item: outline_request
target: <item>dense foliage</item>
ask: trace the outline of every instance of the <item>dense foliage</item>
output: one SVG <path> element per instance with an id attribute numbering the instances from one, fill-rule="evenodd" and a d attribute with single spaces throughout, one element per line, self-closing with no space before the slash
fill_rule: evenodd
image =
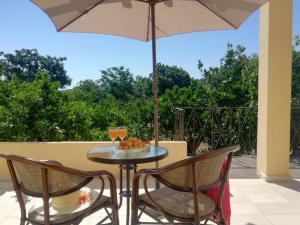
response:
<path id="1" fill-rule="evenodd" d="M 135 75 L 128 69 L 121 66 L 109 68 L 101 71 L 97 80 L 84 80 L 78 83 L 74 88 L 61 90 L 72 83 L 64 68 L 65 58 L 60 58 L 40 55 L 37 50 L 22 49 L 17 51 L 13 54 L 0 52 L 0 141 L 52 141 L 75 140 L 107 140 L 107 127 L 112 126 L 124 125 L 128 127 L 130 135 L 137 136 L 143 139 L 151 139 L 153 131 L 153 107 L 151 74 L 147 76 Z M 240 46 L 235 47 L 229 44 L 226 52 L 219 65 L 205 69 L 199 59 L 198 66 L 201 79 L 196 79 L 180 67 L 158 64 L 157 69 L 159 77 L 159 126 L 161 139 L 174 139 L 175 107 L 214 107 L 218 106 L 227 107 L 257 107 L 258 59 L 257 55 L 247 55 L 244 47 Z M 300 53 L 297 49 L 299 45 L 299 37 L 295 37 L 293 52 L 293 81 L 292 100 L 293 104 L 300 104 Z M 249 116 L 236 111 L 235 117 L 245 117 Z M 250 116 L 251 122 L 255 123 L 256 118 Z"/>
<path id="2" fill-rule="evenodd" d="M 30 82 L 34 81 L 38 72 L 44 72 L 48 74 L 51 81 L 55 82 L 56 81 L 60 82 L 60 87 L 64 87 L 71 84 L 71 79 L 67 76 L 66 71 L 64 68 L 64 63 L 67 59 L 63 57 L 40 56 L 36 49 L 22 49 L 20 50 L 16 50 L 14 54 L 0 52 L 0 57 L 3 56 L 0 60 L 0 77 L 8 81 L 12 80 L 14 76 L 21 82 Z"/>

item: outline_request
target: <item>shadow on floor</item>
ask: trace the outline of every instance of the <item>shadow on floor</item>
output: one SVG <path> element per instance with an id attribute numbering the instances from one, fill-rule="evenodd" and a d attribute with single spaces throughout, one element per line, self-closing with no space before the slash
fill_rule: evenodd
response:
<path id="1" fill-rule="evenodd" d="M 275 184 L 289 189 L 292 190 L 299 192 L 300 192 L 300 181 L 296 180 L 292 180 L 288 181 L 274 182 L 271 182 Z"/>
<path id="2" fill-rule="evenodd" d="M 256 168 L 231 168 L 230 170 L 229 177 L 232 179 L 257 179 L 259 178 L 256 173 Z M 300 169 L 290 169 L 290 176 L 294 179 L 300 179 Z"/>
<path id="3" fill-rule="evenodd" d="M 11 183 L 11 182 L 5 180 L 4 182 L 4 180 L 0 180 L 0 196 L 1 196 L 7 192 L 12 191 L 13 191 L 13 187 Z"/>
<path id="4" fill-rule="evenodd" d="M 0 181 L 0 197 L 4 197 L 5 196 L 10 199 L 14 199 L 15 202 L 18 202 L 18 200 L 12 184 L 11 182 L 7 181 Z M 24 202 L 26 203 L 30 202 L 30 198 L 28 196 L 24 195 L 23 196 Z"/>
<path id="5" fill-rule="evenodd" d="M 256 173 L 256 168 L 242 168 L 244 169 L 238 168 L 231 168 L 229 174 L 229 178 L 232 179 L 257 179 L 258 177 Z"/>

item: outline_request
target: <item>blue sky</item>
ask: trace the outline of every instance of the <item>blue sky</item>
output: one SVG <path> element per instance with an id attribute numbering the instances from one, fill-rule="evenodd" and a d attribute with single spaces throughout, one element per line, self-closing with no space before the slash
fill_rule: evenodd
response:
<path id="1" fill-rule="evenodd" d="M 88 79 L 98 79 L 100 76 L 100 71 L 109 67 L 122 65 L 129 68 L 135 75 L 142 75 L 146 76 L 152 71 L 151 47 L 151 43 L 147 43 L 120 37 L 97 34 L 57 33 L 49 18 L 39 9 L 27 0 L 0 0 L 0 25 L 1 29 L 0 38 L 0 51 L 8 52 L 12 52 L 17 49 L 26 48 L 36 48 L 42 55 L 61 56 L 67 56 L 67 61 L 65 67 L 73 82 L 72 86 L 81 80 Z M 238 44 L 245 46 L 249 54 L 258 53 L 258 29 L 259 13 L 255 12 L 238 30 L 201 32 L 181 35 L 160 39 L 157 42 L 157 61 L 167 64 L 180 66 L 187 71 L 194 77 L 199 78 L 200 76 L 197 67 L 197 60 L 201 59 L 206 67 L 218 65 L 220 59 L 226 51 L 227 43 Z M 294 0 L 293 29 L 293 34 L 300 34 L 300 0 Z"/>

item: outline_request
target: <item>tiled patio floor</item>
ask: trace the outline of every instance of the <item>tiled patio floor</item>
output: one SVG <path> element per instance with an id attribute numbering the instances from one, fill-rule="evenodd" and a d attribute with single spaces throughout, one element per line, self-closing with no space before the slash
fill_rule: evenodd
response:
<path id="1" fill-rule="evenodd" d="M 300 225 L 300 179 L 295 179 L 287 182 L 275 183 L 267 183 L 259 179 L 230 179 L 231 189 L 232 225 Z M 13 191 L 12 190 L 11 183 L 2 181 L 0 184 L 0 225 L 15 225 L 19 224 L 19 208 Z M 82 223 L 84 225 L 92 225 L 99 222 L 99 217 L 105 213 L 103 211 L 86 218 Z M 123 206 L 120 211 L 120 218 L 121 224 L 125 224 L 125 209 Z"/>

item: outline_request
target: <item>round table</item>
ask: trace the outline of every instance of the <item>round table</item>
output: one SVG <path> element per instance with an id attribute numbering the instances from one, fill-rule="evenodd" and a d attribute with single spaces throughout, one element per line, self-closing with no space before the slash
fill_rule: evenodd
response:
<path id="1" fill-rule="evenodd" d="M 130 224 L 129 223 L 130 211 L 130 199 L 131 195 L 130 186 L 130 170 L 134 170 L 136 173 L 137 164 L 153 162 L 160 160 L 168 156 L 168 149 L 161 147 L 155 147 L 154 145 L 150 145 L 149 147 L 142 150 L 119 150 L 118 145 L 108 145 L 110 146 L 97 147 L 90 149 L 87 154 L 88 159 L 92 161 L 100 163 L 113 164 L 118 164 L 120 169 L 120 202 L 119 207 L 123 206 L 122 205 L 123 197 L 126 197 L 127 201 L 126 221 L 126 225 Z M 123 190 L 123 181 L 122 183 L 123 175 L 123 170 L 127 171 L 126 172 L 126 188 L 127 189 Z"/>

